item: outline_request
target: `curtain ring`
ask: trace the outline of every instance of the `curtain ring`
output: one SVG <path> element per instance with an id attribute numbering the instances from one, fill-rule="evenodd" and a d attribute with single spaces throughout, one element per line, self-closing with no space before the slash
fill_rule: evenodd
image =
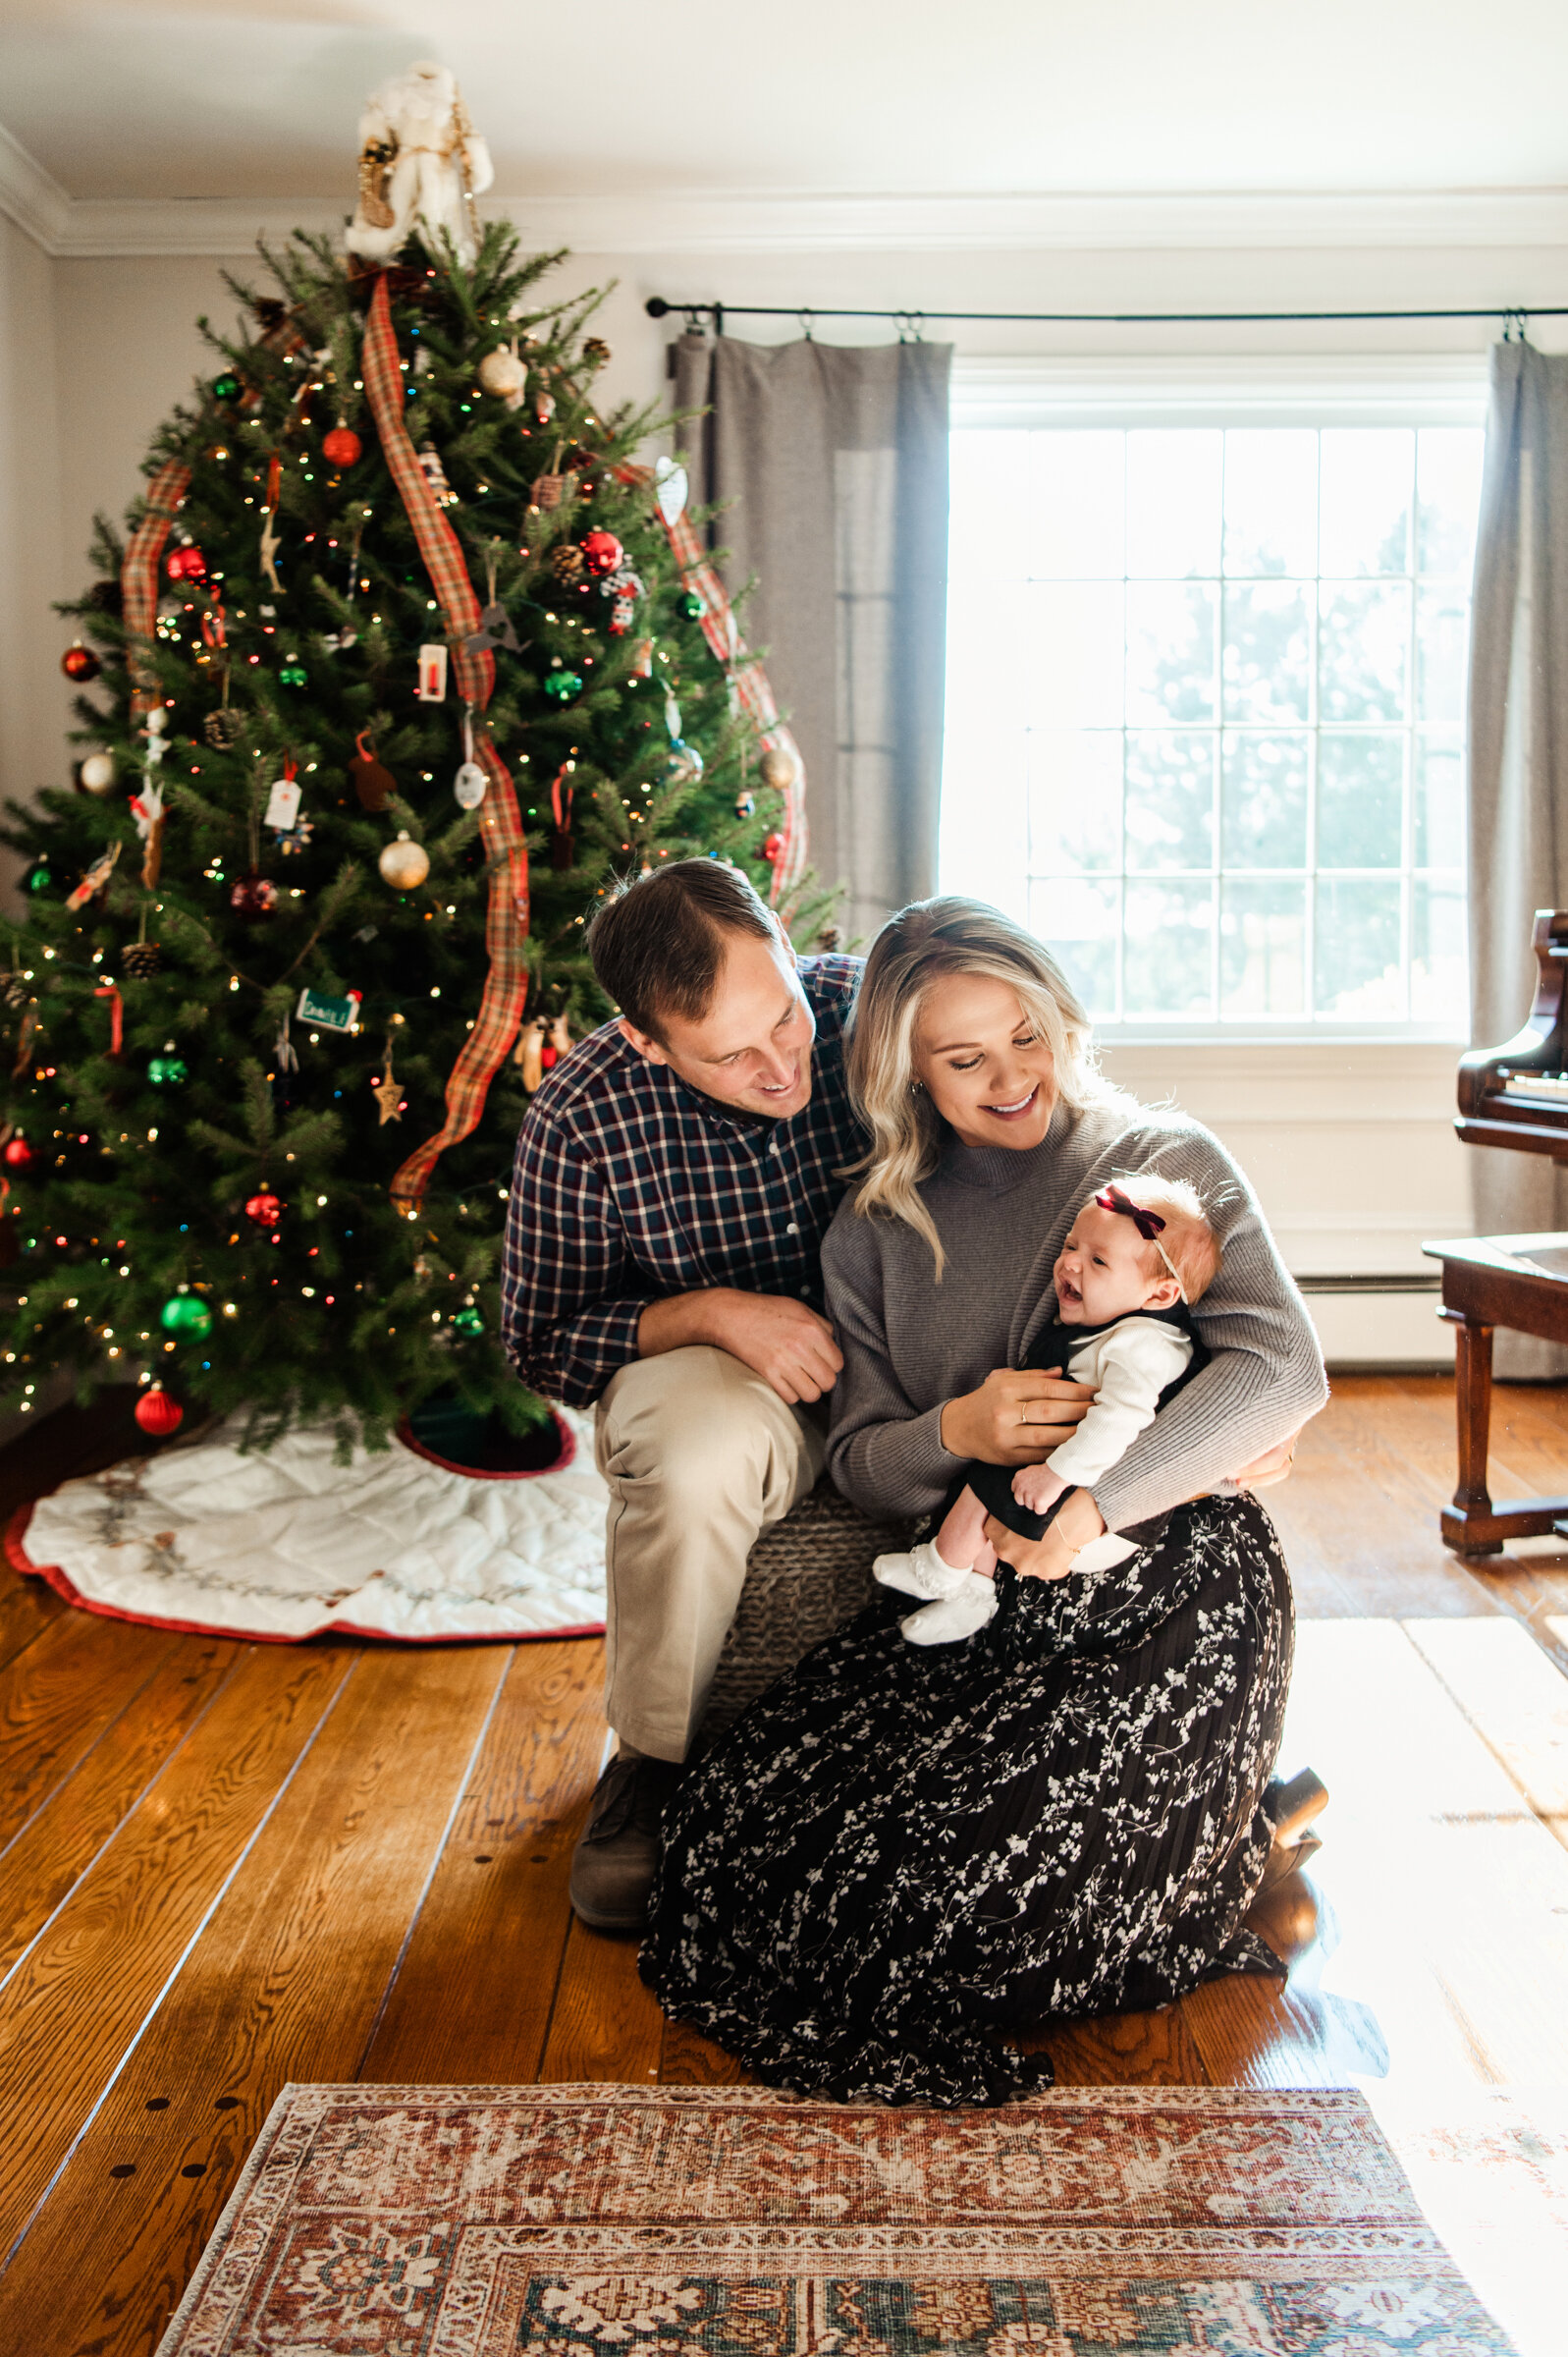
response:
<path id="1" fill-rule="evenodd" d="M 797 320 L 805 341 L 810 342 L 814 340 L 813 328 L 814 322 L 814 313 L 808 308 L 802 308 L 797 313 Z"/>
<path id="2" fill-rule="evenodd" d="M 901 309 L 894 314 L 899 343 L 923 343 L 925 318 L 922 311 Z"/>
<path id="3" fill-rule="evenodd" d="M 1504 314 L 1503 339 L 1505 343 L 1518 342 L 1522 344 L 1527 343 L 1530 314 L 1526 309 L 1515 306 L 1507 309 Z"/>

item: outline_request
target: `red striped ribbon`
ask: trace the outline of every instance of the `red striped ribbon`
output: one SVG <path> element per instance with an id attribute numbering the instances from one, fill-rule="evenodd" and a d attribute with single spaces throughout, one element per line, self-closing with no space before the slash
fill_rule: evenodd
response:
<path id="1" fill-rule="evenodd" d="M 793 762 L 793 778 L 784 792 L 781 834 L 784 845 L 776 861 L 770 899 L 777 904 L 804 872 L 809 849 L 804 801 L 805 772 L 798 746 L 781 717 L 765 669 L 741 639 L 729 597 L 684 509 L 672 522 L 656 508 L 679 569 L 683 587 L 700 600 L 700 627 L 713 654 L 725 669 L 739 702 L 755 721 L 764 749 L 784 750 Z M 652 468 L 625 464 L 616 469 L 617 478 L 629 486 L 653 488 L 658 481 Z"/>
<path id="2" fill-rule="evenodd" d="M 144 650 L 152 641 L 159 592 L 159 564 L 172 523 L 191 480 L 191 466 L 181 460 L 169 459 L 160 466 L 149 487 L 144 514 L 132 535 L 121 568 L 123 611 L 128 642 L 128 659 L 134 685 L 131 706 L 133 720 L 139 718 L 163 699 L 156 676 L 144 659 Z"/>
<path id="3" fill-rule="evenodd" d="M 471 1133 L 479 1121 L 490 1086 L 518 1031 L 528 981 L 523 946 L 529 923 L 527 852 L 514 784 L 487 729 L 475 729 L 474 757 L 486 772 L 488 791 L 478 810 L 491 879 L 486 927 L 489 967 L 477 1016 L 446 1085 L 447 1115 L 441 1130 L 414 1151 L 394 1175 L 390 1190 L 394 1201 L 414 1214 L 442 1151 Z M 444 618 L 459 691 L 477 713 L 485 710 L 495 684 L 494 658 L 488 650 L 469 652 L 463 641 L 479 628 L 479 606 L 458 539 L 419 466 L 404 420 L 405 387 L 392 321 L 387 275 L 380 275 L 369 306 L 362 350 L 363 384 L 388 465 L 405 507 Z"/>

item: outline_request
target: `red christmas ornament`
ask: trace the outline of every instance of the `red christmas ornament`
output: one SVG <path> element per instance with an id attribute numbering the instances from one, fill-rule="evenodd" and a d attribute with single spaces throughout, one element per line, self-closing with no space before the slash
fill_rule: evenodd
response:
<path id="1" fill-rule="evenodd" d="M 205 579 L 207 571 L 206 561 L 200 549 L 194 546 L 180 546 L 171 552 L 166 561 L 166 571 L 171 580 L 198 583 Z"/>
<path id="2" fill-rule="evenodd" d="M 89 649 L 77 641 L 61 657 L 61 668 L 67 677 L 81 685 L 90 682 L 98 676 L 101 669 L 99 658 Z"/>
<path id="3" fill-rule="evenodd" d="M 3 1150 L 3 1160 L 8 1167 L 20 1171 L 28 1168 L 34 1158 L 32 1150 L 24 1137 L 16 1136 L 8 1141 Z"/>
<path id="4" fill-rule="evenodd" d="M 161 1438 L 173 1433 L 184 1420 L 184 1408 L 158 1385 L 153 1385 L 138 1398 L 134 1412 L 135 1421 L 150 1437 Z"/>
<path id="5" fill-rule="evenodd" d="M 597 528 L 585 534 L 580 544 L 583 558 L 589 572 L 596 576 L 604 576 L 618 570 L 623 562 L 623 549 L 618 538 L 607 530 Z"/>
<path id="6" fill-rule="evenodd" d="M 771 864 L 777 864 L 784 849 L 784 837 L 776 831 L 769 834 L 762 848 L 763 856 Z"/>
<path id="7" fill-rule="evenodd" d="M 353 466 L 361 457 L 362 447 L 360 437 L 347 426 L 339 425 L 324 436 L 322 447 L 324 457 L 336 467 L 344 468 Z"/>
<path id="8" fill-rule="evenodd" d="M 277 886 L 269 879 L 254 872 L 239 878 L 231 889 L 230 904 L 236 912 L 247 920 L 254 921 L 271 913 L 277 899 Z"/>
<path id="9" fill-rule="evenodd" d="M 284 1207 L 281 1198 L 269 1191 L 263 1191 L 246 1200 L 243 1207 L 246 1218 L 259 1227 L 275 1228 L 281 1218 Z"/>

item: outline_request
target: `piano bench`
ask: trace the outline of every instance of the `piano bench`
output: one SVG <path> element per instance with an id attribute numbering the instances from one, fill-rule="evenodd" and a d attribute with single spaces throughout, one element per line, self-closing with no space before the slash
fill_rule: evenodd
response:
<path id="1" fill-rule="evenodd" d="M 1568 1515 L 1568 1495 L 1493 1501 L 1487 1486 L 1492 1376 L 1492 1336 L 1498 1326 L 1568 1345 L 1568 1233 L 1463 1238 L 1424 1244 L 1423 1251 L 1442 1264 L 1442 1318 L 1456 1327 L 1456 1390 L 1458 1483 L 1451 1507 L 1440 1514 L 1440 1533 L 1447 1546 L 1462 1554 L 1496 1555 L 1510 1539 L 1550 1534 Z"/>

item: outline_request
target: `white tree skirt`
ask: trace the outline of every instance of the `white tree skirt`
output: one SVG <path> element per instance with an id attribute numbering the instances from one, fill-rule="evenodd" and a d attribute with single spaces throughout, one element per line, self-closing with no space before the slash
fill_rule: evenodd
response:
<path id="1" fill-rule="evenodd" d="M 89 1610 L 155 1624 L 274 1640 L 299 1640 L 329 1629 L 411 1642 L 598 1633 L 604 1623 L 606 1488 L 594 1465 L 591 1417 L 558 1410 L 576 1446 L 565 1468 L 517 1478 L 478 1478 L 446 1469 L 397 1443 L 386 1453 L 355 1452 L 349 1465 L 335 1464 L 331 1430 L 291 1432 L 267 1453 L 242 1453 L 237 1420 L 203 1442 L 69 1482 L 17 1516 L 6 1539 L 12 1562 Z"/>

